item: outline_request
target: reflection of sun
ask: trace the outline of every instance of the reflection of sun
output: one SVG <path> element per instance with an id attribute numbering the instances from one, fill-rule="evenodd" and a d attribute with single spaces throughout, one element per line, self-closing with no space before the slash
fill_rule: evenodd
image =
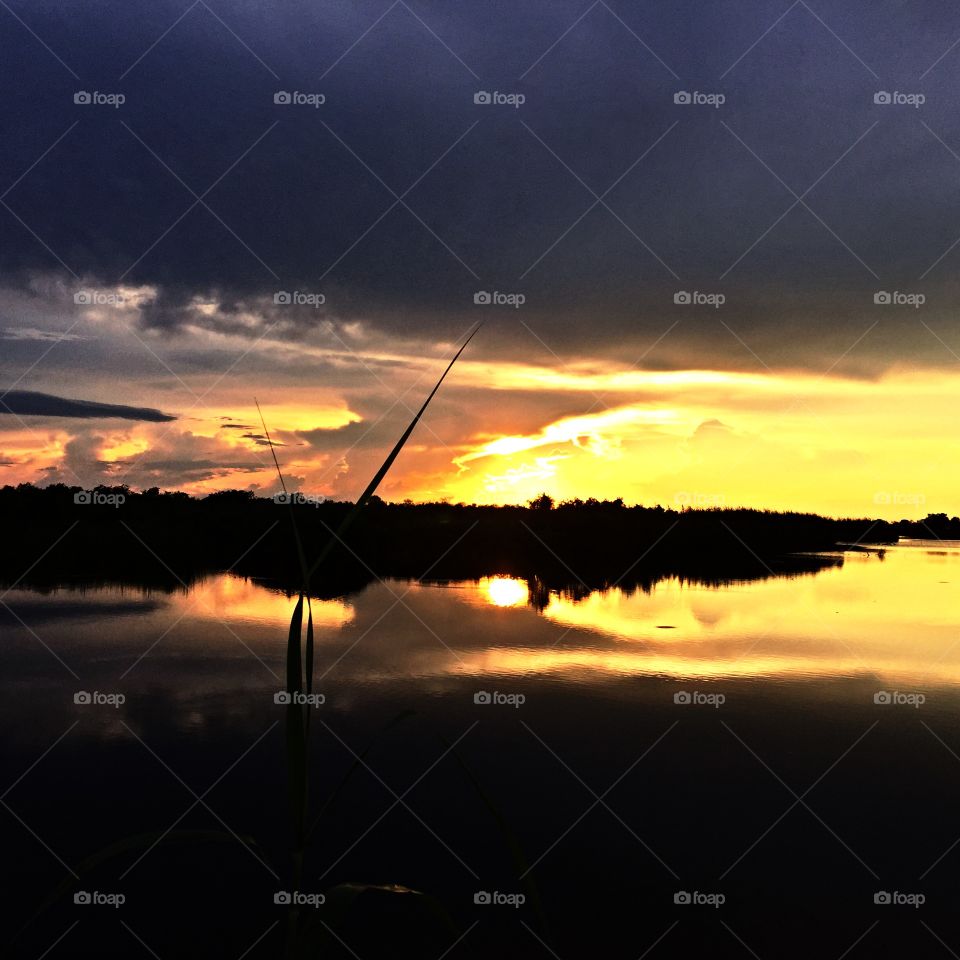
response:
<path id="1" fill-rule="evenodd" d="M 504 607 L 525 604 L 528 598 L 528 589 L 526 583 L 519 579 L 503 577 L 495 577 L 486 580 L 483 586 L 490 602 L 497 606 Z"/>

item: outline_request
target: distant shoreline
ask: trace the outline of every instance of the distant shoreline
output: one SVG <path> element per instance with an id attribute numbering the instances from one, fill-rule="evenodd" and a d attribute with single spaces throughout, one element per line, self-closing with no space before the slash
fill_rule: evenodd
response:
<path id="1" fill-rule="evenodd" d="M 334 596 L 357 589 L 377 578 L 469 580 L 498 574 L 516 576 L 542 586 L 584 590 L 613 585 L 643 586 L 669 575 L 711 583 L 808 572 L 836 563 L 838 558 L 808 556 L 836 549 L 838 544 L 895 544 L 900 537 L 960 539 L 960 520 L 942 515 L 895 523 L 873 519 L 832 519 L 811 514 L 723 508 L 670 510 L 661 507 L 625 506 L 619 501 L 582 501 L 553 505 L 542 500 L 530 507 L 387 503 L 375 498 L 318 571 L 310 587 L 315 596 Z M 135 492 L 122 487 L 84 491 L 75 487 L 22 485 L 0 489 L 0 515 L 6 547 L 0 558 L 0 578 L 7 584 L 45 585 L 115 581 L 177 588 L 204 574 L 228 571 L 267 580 L 295 592 L 302 584 L 291 519 L 295 518 L 309 565 L 336 530 L 352 504 L 304 498 L 293 505 L 239 490 L 195 498 L 183 493 Z"/>

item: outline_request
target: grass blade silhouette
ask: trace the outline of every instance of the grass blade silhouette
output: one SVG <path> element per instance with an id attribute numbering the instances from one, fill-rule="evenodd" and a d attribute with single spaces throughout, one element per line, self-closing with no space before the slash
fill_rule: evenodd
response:
<path id="1" fill-rule="evenodd" d="M 305 582 L 307 576 L 306 559 L 294 511 L 294 503 L 287 489 L 277 457 L 274 444 L 271 437 L 258 401 L 254 396 L 254 401 L 261 421 L 266 439 L 269 447 L 283 493 L 288 503 L 294 538 L 303 581 L 302 588 L 306 586 Z"/>
<path id="2" fill-rule="evenodd" d="M 435 385 L 375 475 L 326 543 L 312 566 L 308 570 L 291 500 L 291 515 L 302 575 L 302 585 L 289 627 L 287 650 L 287 691 L 291 699 L 287 706 L 286 733 L 290 806 L 295 838 L 293 853 L 293 890 L 300 890 L 308 835 L 307 816 L 309 734 L 309 707 L 296 702 L 296 694 L 305 688 L 309 694 L 313 688 L 314 633 L 310 600 L 310 585 L 314 574 L 372 496 L 390 469 L 452 368 L 483 324 L 477 324 L 446 367 Z M 299 910 L 292 904 L 287 919 L 286 956 L 292 958 L 297 948 L 299 929 Z M 286 489 L 274 448 L 261 413 L 264 429 L 284 493 Z M 303 625 L 303 608 L 305 598 L 308 606 L 306 649 L 301 648 Z"/>
<path id="3" fill-rule="evenodd" d="M 321 553 L 308 570 L 307 575 L 307 587 L 320 564 L 326 559 L 339 537 L 343 535 L 372 496 L 388 472 L 448 374 L 467 346 L 483 325 L 477 324 L 453 357 L 419 410 L 371 481 L 328 541 Z"/>

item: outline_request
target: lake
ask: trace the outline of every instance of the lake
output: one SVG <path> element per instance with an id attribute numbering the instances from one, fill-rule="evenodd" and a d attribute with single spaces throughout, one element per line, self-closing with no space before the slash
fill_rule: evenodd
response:
<path id="1" fill-rule="evenodd" d="M 879 551 L 848 551 L 819 572 L 714 586 L 667 577 L 648 591 L 538 591 L 509 576 L 450 583 L 377 582 L 346 598 L 314 602 L 317 704 L 312 709 L 312 808 L 325 808 L 311 848 L 302 893 L 319 894 L 345 882 L 406 886 L 436 898 L 436 917 L 415 894 L 369 891 L 341 919 L 332 902 L 310 907 L 329 940 L 323 956 L 514 957 L 688 957 L 697 952 L 734 957 L 948 956 L 960 948 L 956 877 L 960 855 L 960 543 L 913 541 Z M 15 947 L 25 956 L 280 957 L 289 862 L 282 704 L 286 632 L 293 600 L 266 583 L 217 574 L 174 593 L 127 586 L 8 589 L 0 609 L 3 676 L 5 928 L 12 936 L 64 879 L 81 878 L 27 927 Z M 140 837 L 86 872 L 83 860 L 128 837 Z M 75 890 L 101 895 L 100 902 L 74 904 Z"/>

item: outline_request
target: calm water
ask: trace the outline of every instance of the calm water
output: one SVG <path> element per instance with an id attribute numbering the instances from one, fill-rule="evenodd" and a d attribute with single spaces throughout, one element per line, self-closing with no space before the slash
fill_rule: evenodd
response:
<path id="1" fill-rule="evenodd" d="M 947 955 L 937 937 L 960 951 L 960 928 L 954 910 L 960 847 L 960 543 L 911 543 L 877 553 L 845 553 L 842 565 L 814 574 L 713 587 L 667 579 L 649 591 L 553 595 L 541 611 L 530 605 L 526 583 L 506 578 L 447 584 L 381 583 L 339 600 L 314 603 L 317 655 L 313 763 L 316 807 L 358 766 L 331 806 L 312 850 L 305 887 L 318 892 L 344 881 L 403 884 L 438 896 L 464 936 L 452 956 L 640 955 L 656 941 L 659 955 L 839 956 L 861 936 L 862 955 Z M 7 814 L 1 826 L 12 892 L 6 903 L 11 933 L 87 856 L 124 837 L 184 828 L 255 837 L 257 853 L 236 843 L 162 845 L 130 852 L 84 876 L 79 889 L 123 892 L 127 902 L 117 910 L 57 902 L 24 934 L 23 956 L 37 956 L 64 933 L 58 956 L 130 956 L 138 937 L 161 956 L 279 956 L 281 911 L 272 894 L 288 887 L 281 691 L 290 598 L 261 584 L 218 575 L 174 595 L 127 588 L 8 592 L 0 609 Z M 328 956 L 380 956 L 372 928 L 403 930 L 404 921 L 376 902 L 348 918 Z M 396 934 L 415 956 L 439 956 L 460 934 L 432 928 L 414 948 L 418 933 Z M 523 906 L 474 905 L 476 891 L 525 895 Z M 706 894 L 723 905 L 674 903 L 679 892 Z M 878 892 L 906 895 L 914 905 L 873 903 Z M 101 703 L 74 703 L 80 691 Z"/>

